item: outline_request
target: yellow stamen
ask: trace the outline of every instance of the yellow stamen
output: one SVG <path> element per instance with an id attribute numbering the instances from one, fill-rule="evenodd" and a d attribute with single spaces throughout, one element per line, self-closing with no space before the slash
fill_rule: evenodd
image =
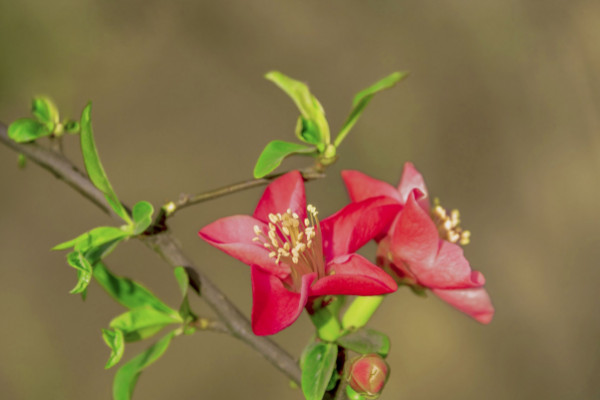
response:
<path id="1" fill-rule="evenodd" d="M 441 238 L 453 243 L 458 243 L 461 245 L 467 245 L 470 241 L 470 231 L 464 230 L 460 227 L 460 215 L 459 211 L 455 209 L 448 213 L 440 204 L 439 199 L 434 199 L 434 206 L 431 210 L 430 214 L 432 219 L 436 225 Z"/>

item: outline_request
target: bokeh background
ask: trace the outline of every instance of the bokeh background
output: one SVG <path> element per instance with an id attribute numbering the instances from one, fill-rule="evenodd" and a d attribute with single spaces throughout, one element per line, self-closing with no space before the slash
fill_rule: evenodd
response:
<path id="1" fill-rule="evenodd" d="M 391 379 L 382 399 L 595 399 L 600 397 L 600 319 L 598 311 L 600 272 L 600 174 L 600 2 L 594 0 L 548 1 L 518 0 L 243 1 L 197 2 L 192 1 L 6 0 L 0 2 L 0 119 L 5 123 L 27 114 L 32 94 L 51 94 L 64 114 L 77 117 L 88 100 L 94 100 L 94 126 L 101 157 L 119 195 L 128 204 L 144 199 L 158 206 L 184 192 L 199 192 L 251 177 L 254 162 L 269 139 L 292 139 L 297 112 L 291 101 L 262 75 L 273 68 L 307 82 L 326 109 L 333 131 L 342 125 L 354 94 L 394 70 L 410 70 L 412 75 L 395 89 L 378 94 L 340 150 L 341 160 L 328 171 L 328 179 L 307 185 L 308 198 L 326 216 L 348 202 L 339 171 L 353 168 L 395 184 L 405 161 L 412 160 L 425 176 L 431 193 L 449 208 L 458 208 L 474 239 L 465 251 L 473 267 L 483 272 L 498 314 L 490 325 L 481 326 L 431 296 L 424 300 L 404 289 L 387 299 L 371 324 L 392 336 Z M 0 145 L 0 250 L 2 257 L 0 272 L 0 399 L 109 399 L 114 370 L 103 370 L 108 353 L 99 332 L 122 309 L 93 284 L 86 302 L 68 293 L 75 282 L 75 272 L 66 265 L 63 252 L 49 252 L 53 245 L 98 225 L 115 223 L 80 196 L 34 164 L 18 171 L 15 153 Z M 243 343 L 212 332 L 176 339 L 164 357 L 141 376 L 136 392 L 136 399 L 301 399 L 281 374 Z M 196 263 L 248 314 L 251 307 L 249 268 L 202 243 L 195 232 L 204 225 L 226 215 L 251 212 L 262 191 L 257 189 L 181 211 L 170 225 Z M 175 307 L 180 295 L 167 265 L 138 242 L 120 246 L 107 262 L 117 273 L 137 278 Z M 311 335 L 311 324 L 306 316 L 274 339 L 297 355 Z M 67 153 L 81 165 L 75 138 L 65 145 Z M 211 313 L 197 297 L 192 306 L 204 316 Z M 127 346 L 126 360 L 148 344 Z M 302 167 L 306 160 L 286 162 L 284 168 Z"/>

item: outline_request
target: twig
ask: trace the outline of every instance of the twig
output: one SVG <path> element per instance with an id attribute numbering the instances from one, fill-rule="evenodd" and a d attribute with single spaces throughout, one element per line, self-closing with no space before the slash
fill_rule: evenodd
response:
<path id="1" fill-rule="evenodd" d="M 233 336 L 245 342 L 259 352 L 270 362 L 299 385 L 301 375 L 299 367 L 294 358 L 278 345 L 267 337 L 260 337 L 253 334 L 248 320 L 202 272 L 197 269 L 184 253 L 170 232 L 166 230 L 160 234 L 142 237 L 143 241 L 163 257 L 172 267 L 183 266 L 194 268 L 197 273 L 200 284 L 201 297 L 210 305 L 220 318 Z M 0 141 L 12 149 L 23 154 L 32 161 L 65 182 L 105 212 L 110 214 L 119 219 L 111 210 L 103 195 L 79 169 L 63 156 L 36 143 L 22 144 L 16 143 L 8 137 L 5 124 L 0 123 Z"/>
<path id="2" fill-rule="evenodd" d="M 159 232 L 166 229 L 166 219 L 172 216 L 181 209 L 210 200 L 252 188 L 264 186 L 268 184 L 273 180 L 287 172 L 268 175 L 262 178 L 243 181 L 205 192 L 194 195 L 186 194 L 181 194 L 177 201 L 171 201 L 165 204 L 160 210 L 151 229 L 148 233 L 150 234 Z M 313 168 L 307 168 L 300 171 L 305 182 L 316 179 L 324 178 L 325 174 Z"/>

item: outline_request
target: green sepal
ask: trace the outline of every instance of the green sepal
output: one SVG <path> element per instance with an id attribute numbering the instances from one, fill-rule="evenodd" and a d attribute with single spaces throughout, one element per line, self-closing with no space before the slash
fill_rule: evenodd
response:
<path id="1" fill-rule="evenodd" d="M 110 322 L 109 326 L 114 329 L 119 329 L 123 331 L 124 337 L 126 342 L 130 342 L 142 340 L 151 337 L 168 325 L 183 322 L 182 318 L 177 314 L 169 314 L 159 311 L 151 306 L 132 309 L 116 317 Z"/>
<path id="2" fill-rule="evenodd" d="M 306 155 L 311 154 L 316 154 L 316 149 L 305 145 L 277 140 L 268 143 L 262 152 L 258 159 L 254 169 L 254 177 L 258 179 L 265 176 L 274 170 L 280 165 L 284 158 L 294 154 L 302 154 Z"/>
<path id="3" fill-rule="evenodd" d="M 321 400 L 331 380 L 336 364 L 338 349 L 337 344 L 322 342 L 312 342 L 305 351 L 301 368 L 302 369 L 301 384 L 302 390 L 306 400 Z"/>
<path id="4" fill-rule="evenodd" d="M 105 196 L 109 204 L 116 214 L 124 220 L 129 226 L 133 223 L 127 211 L 119 200 L 111 185 L 100 161 L 96 146 L 94 141 L 91 120 L 91 110 L 92 106 L 90 102 L 82 112 L 81 121 L 81 132 L 80 136 L 82 152 L 86 169 L 91 181 Z"/>
<path id="5" fill-rule="evenodd" d="M 376 353 L 385 358 L 388 354 L 390 349 L 390 341 L 388 336 L 378 331 L 371 329 L 360 329 L 350 333 L 337 339 L 338 344 L 343 347 L 361 354 L 367 354 Z"/>
<path id="6" fill-rule="evenodd" d="M 18 143 L 30 142 L 42 137 L 52 135 L 52 130 L 42 123 L 30 118 L 21 118 L 11 123 L 8 128 L 8 136 L 14 141 Z"/>
<path id="7" fill-rule="evenodd" d="M 154 210 L 153 206 L 149 202 L 145 201 L 140 201 L 133 206 L 132 213 L 133 222 L 132 231 L 132 235 L 138 235 L 142 233 L 151 225 L 152 221 L 152 217 Z"/>
<path id="8" fill-rule="evenodd" d="M 394 72 L 367 88 L 361 91 L 354 97 L 351 111 L 348 117 L 337 136 L 334 143 L 337 148 L 355 124 L 362 113 L 375 94 L 383 90 L 391 88 L 397 83 L 408 76 L 408 72 Z"/>
<path id="9" fill-rule="evenodd" d="M 339 320 L 335 314 L 327 307 L 322 307 L 315 310 L 310 316 L 311 320 L 316 328 L 318 337 L 324 341 L 333 342 L 339 337 L 342 331 Z"/>
<path id="10" fill-rule="evenodd" d="M 123 365 L 117 372 L 114 379 L 113 388 L 113 400 L 131 400 L 136 383 L 142 371 L 162 356 L 168 347 L 172 339 L 175 335 L 175 332 L 170 332 L 165 336 L 149 348 Z"/>
<path id="11" fill-rule="evenodd" d="M 38 119 L 38 121 L 46 125 L 52 132 L 55 126 L 59 123 L 59 114 L 58 109 L 54 102 L 49 98 L 45 96 L 37 96 L 32 99 L 31 111 L 34 116 Z"/>
<path id="12" fill-rule="evenodd" d="M 337 317 L 339 317 L 339 314 L 346 301 L 346 296 L 344 295 L 335 295 L 330 299 L 328 305 L 327 303 L 327 307 L 331 313 L 332 314 Z"/>
<path id="13" fill-rule="evenodd" d="M 103 263 L 99 262 L 94 266 L 93 277 L 108 294 L 123 306 L 130 309 L 136 309 L 146 307 L 150 307 L 160 312 L 168 315 L 174 317 L 179 313 L 167 305 L 159 299 L 150 291 L 140 284 L 127 278 L 114 275 Z"/>
<path id="14" fill-rule="evenodd" d="M 346 393 L 349 400 L 367 400 L 367 398 L 353 390 L 348 384 L 346 387 Z"/>
<path id="15" fill-rule="evenodd" d="M 329 128 L 322 105 L 310 91 L 307 85 L 301 82 L 291 78 L 277 71 L 271 71 L 265 75 L 265 78 L 273 82 L 280 88 L 294 101 L 302 116 L 307 120 L 313 122 L 317 129 L 313 131 L 314 137 L 309 138 L 311 141 L 307 138 L 300 137 L 300 139 L 312 144 L 320 143 L 324 146 L 330 143 L 330 133 Z"/>
<path id="16" fill-rule="evenodd" d="M 125 344 L 123 332 L 119 329 L 115 329 L 114 331 L 106 329 L 102 329 L 102 335 L 103 339 L 107 345 L 111 349 L 111 353 L 107 362 L 104 369 L 109 369 L 118 363 L 122 357 L 124 352 Z"/>
<path id="17" fill-rule="evenodd" d="M 418 285 L 410 284 L 408 286 L 414 294 L 421 297 L 426 298 L 428 297 L 427 293 L 427 289 L 425 287 Z"/>
<path id="18" fill-rule="evenodd" d="M 72 294 L 83 293 L 89 284 L 91 280 L 93 269 L 91 264 L 82 253 L 78 251 L 74 251 L 67 255 L 67 260 L 68 264 L 77 270 L 77 274 L 78 280 L 76 286 L 69 292 Z"/>

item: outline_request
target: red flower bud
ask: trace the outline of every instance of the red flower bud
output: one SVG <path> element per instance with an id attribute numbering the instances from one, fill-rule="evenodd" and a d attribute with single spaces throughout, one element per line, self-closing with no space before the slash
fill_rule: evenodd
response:
<path id="1" fill-rule="evenodd" d="M 389 374 L 389 367 L 382 357 L 377 354 L 368 354 L 356 358 L 351 361 L 349 366 L 347 379 L 350 387 L 359 394 L 372 399 L 377 398 L 381 392 Z"/>

